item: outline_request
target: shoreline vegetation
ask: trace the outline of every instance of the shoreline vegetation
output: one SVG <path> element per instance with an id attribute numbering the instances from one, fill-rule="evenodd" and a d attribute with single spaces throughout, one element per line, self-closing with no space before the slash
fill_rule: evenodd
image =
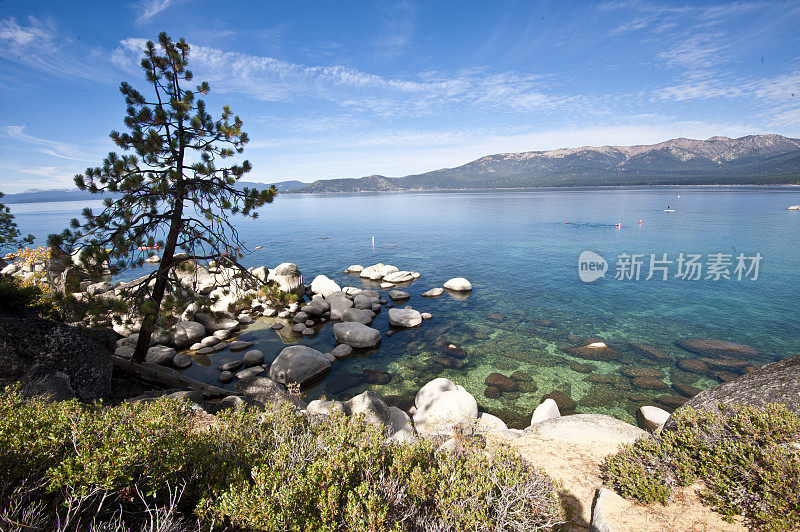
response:
<path id="1" fill-rule="evenodd" d="M 324 274 L 307 283 L 296 263 L 244 268 L 245 246 L 231 220 L 236 215 L 253 217 L 278 194 L 276 187 L 260 190 L 239 181 L 252 167 L 240 157 L 248 140 L 242 120 L 225 105 L 215 120 L 202 99 L 211 89 L 204 81 L 192 87 L 188 43 L 163 34 L 145 44 L 141 60 L 149 95 L 123 81 L 127 132 L 109 134 L 124 154 L 110 153 L 101 164 L 74 178 L 78 189 L 94 194 L 111 193 L 98 213 L 89 208 L 64 231 L 50 236 L 47 247 L 26 248 L 9 210 L 0 205 L 0 246 L 14 250 L 0 265 L 0 529 L 11 531 L 208 531 L 283 530 L 424 531 L 648 530 L 656 523 L 677 530 L 791 530 L 800 525 L 800 406 L 797 402 L 800 356 L 755 368 L 752 347 L 708 338 L 682 338 L 683 348 L 706 358 L 689 361 L 688 371 L 707 373 L 721 368 L 722 385 L 703 391 L 687 386 L 674 414 L 652 405 L 639 408 L 641 428 L 606 415 L 573 413 L 575 402 L 561 392 L 547 394 L 533 411 L 526 429 L 509 428 L 501 418 L 480 410 L 477 399 L 455 380 L 437 376 L 418 389 L 410 406 L 398 408 L 370 389 L 342 401 L 322 397 L 306 402 L 302 390 L 325 376 L 340 359 L 377 350 L 383 339 L 403 329 L 424 327 L 434 316 L 423 308 L 430 297 L 466 300 L 474 288 L 467 278 L 455 277 L 422 293 L 418 309 L 405 289 L 424 274 L 381 263 L 344 269 L 365 287 L 341 286 Z M 601 153 L 635 170 L 639 155 L 660 165 L 687 160 L 686 150 L 705 150 L 722 165 L 748 155 L 737 171 L 768 158 L 774 170 L 791 164 L 799 141 L 770 135 L 768 150 L 758 137 L 678 140 L 653 147 L 603 147 Z M 280 336 L 307 337 L 330 324 L 336 344 L 326 353 L 300 343 L 283 347 L 272 361 L 240 333 L 263 318 L 281 318 L 269 327 Z M 219 387 L 194 381 L 179 372 L 226 349 L 237 357 L 217 367 Z M 505 176 L 518 175 L 520 161 L 581 158 L 586 148 L 555 153 L 507 154 L 478 161 L 506 164 Z M 596 361 L 617 357 L 617 350 L 600 338 L 577 338 L 565 352 Z M 486 378 L 486 396 L 514 391 L 532 378 L 522 370 L 507 376 L 494 372 Z M 665 390 L 664 374 L 651 368 L 625 368 L 622 374 L 642 389 Z M 441 337 L 437 341 L 450 367 L 460 368 L 465 350 Z M 126 283 L 115 276 L 149 262 L 156 266 L 151 273 Z M 376 315 L 388 314 L 388 330 L 371 327 Z M 378 382 L 386 376 L 376 370 L 368 376 Z M 662 353 L 640 346 L 652 357 Z"/>

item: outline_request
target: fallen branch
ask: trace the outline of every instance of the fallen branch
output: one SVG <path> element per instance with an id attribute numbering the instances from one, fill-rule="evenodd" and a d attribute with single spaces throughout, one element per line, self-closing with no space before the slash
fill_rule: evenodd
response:
<path id="1" fill-rule="evenodd" d="M 199 391 L 210 397 L 223 397 L 237 394 L 231 391 L 215 386 L 203 383 L 176 373 L 150 365 L 133 363 L 127 360 L 117 356 L 112 356 L 114 368 L 130 373 L 143 380 L 170 388 L 174 388 L 187 389 Z"/>

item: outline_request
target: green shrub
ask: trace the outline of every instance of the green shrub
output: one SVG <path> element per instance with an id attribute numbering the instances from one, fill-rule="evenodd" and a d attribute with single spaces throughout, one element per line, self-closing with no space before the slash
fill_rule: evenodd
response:
<path id="1" fill-rule="evenodd" d="M 721 407 L 716 411 L 696 411 L 690 408 L 682 409 L 675 414 L 675 429 L 663 431 L 658 438 L 642 439 L 631 445 L 626 445 L 615 455 L 608 457 L 603 465 L 604 476 L 622 495 L 647 503 L 655 502 L 668 503 L 676 486 L 687 486 L 700 478 L 707 488 L 701 494 L 704 501 L 727 519 L 742 514 L 751 528 L 767 530 L 791 530 L 800 526 L 800 456 L 792 444 L 800 441 L 800 417 L 781 405 L 769 405 L 765 407 Z"/>
<path id="2" fill-rule="evenodd" d="M 0 274 L 0 306 L 9 309 L 28 309 L 43 317 L 52 318 L 58 317 L 60 310 L 53 299 L 50 291 L 42 287 L 42 285 L 36 282 L 22 282 L 11 275 L 4 274 Z"/>
<path id="3" fill-rule="evenodd" d="M 56 403 L 22 399 L 17 390 L 7 388 L 0 404 L 0 529 L 27 530 L 31 526 L 48 529 L 71 530 L 86 530 L 101 522 L 109 529 L 210 530 L 213 522 L 227 530 L 544 530 L 559 520 L 560 512 L 552 482 L 505 449 L 492 454 L 465 446 L 460 452 L 435 452 L 435 442 L 421 440 L 402 444 L 388 443 L 382 431 L 358 418 L 338 416 L 310 421 L 287 405 L 262 411 L 255 409 L 222 412 L 201 431 L 188 403 L 165 399 L 110 408 L 83 405 L 75 401 Z"/>

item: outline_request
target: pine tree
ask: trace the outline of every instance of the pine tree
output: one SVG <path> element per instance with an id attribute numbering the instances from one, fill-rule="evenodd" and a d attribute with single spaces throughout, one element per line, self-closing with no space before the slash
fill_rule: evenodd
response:
<path id="1" fill-rule="evenodd" d="M 31 244 L 34 239 L 33 235 L 28 235 L 24 238 L 20 238 L 20 232 L 17 226 L 10 208 L 0 203 L 0 251 L 12 247 L 16 248 L 26 244 Z M 0 192 L 0 199 L 4 198 L 4 194 Z"/>
<path id="2" fill-rule="evenodd" d="M 158 37 L 158 45 L 148 40 L 141 63 L 151 94 L 147 97 L 125 82 L 119 87 L 127 105 L 124 123 L 129 132 L 111 131 L 110 137 L 126 154 L 109 153 L 101 167 L 91 168 L 74 178 L 77 188 L 95 193 L 118 193 L 118 199 L 105 198 L 102 212 L 83 209 L 83 222 L 72 220 L 72 228 L 59 235 L 51 235 L 51 244 L 79 246 L 87 264 L 107 264 L 112 274 L 141 265 L 149 253 L 140 247 L 163 246 L 160 266 L 125 297 L 136 303 L 143 320 L 132 361 L 143 362 L 152 334 L 157 325 L 162 301 L 168 285 L 177 280 L 169 275 L 173 268 L 185 261 L 214 261 L 243 269 L 237 260 L 245 247 L 228 217 L 239 214 L 256 218 L 255 209 L 272 201 L 276 193 L 274 187 L 262 190 L 235 187 L 236 183 L 252 166 L 246 159 L 237 165 L 231 159 L 242 152 L 248 140 L 241 119 L 224 105 L 219 119 L 212 119 L 202 99 L 196 99 L 196 94 L 207 95 L 210 89 L 208 82 L 202 82 L 193 90 L 188 88 L 193 73 L 187 69 L 190 48 L 183 38 L 174 43 L 163 31 Z"/>

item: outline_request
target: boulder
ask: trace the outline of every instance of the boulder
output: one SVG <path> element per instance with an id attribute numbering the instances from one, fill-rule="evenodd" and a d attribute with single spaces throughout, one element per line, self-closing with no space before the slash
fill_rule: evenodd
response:
<path id="1" fill-rule="evenodd" d="M 387 282 L 395 284 L 409 282 L 415 279 L 414 272 L 406 271 L 397 271 L 384 275 L 383 280 Z"/>
<path id="2" fill-rule="evenodd" d="M 607 361 L 615 359 L 619 356 L 619 352 L 615 349 L 609 346 L 605 342 L 597 340 L 578 347 L 565 348 L 564 351 L 574 356 L 589 360 Z"/>
<path id="3" fill-rule="evenodd" d="M 209 333 L 225 330 L 229 330 L 239 326 L 239 322 L 235 319 L 226 317 L 217 318 L 211 314 L 205 313 L 196 313 L 194 317 L 196 322 L 198 322 L 204 326 Z"/>
<path id="4" fill-rule="evenodd" d="M 532 415 L 530 423 L 532 425 L 551 419 L 555 419 L 561 417 L 560 411 L 555 400 L 551 398 L 546 398 L 541 404 L 537 406 Z"/>
<path id="5" fill-rule="evenodd" d="M 345 414 L 344 406 L 340 401 L 330 400 L 321 400 L 316 400 L 309 402 L 305 410 L 307 414 L 326 415 L 330 415 L 335 413 Z"/>
<path id="6" fill-rule="evenodd" d="M 457 292 L 468 291 L 472 291 L 472 285 L 467 279 L 463 278 L 453 278 L 444 283 L 444 288 L 450 290 Z"/>
<path id="7" fill-rule="evenodd" d="M 361 265 L 355 264 L 357 265 L 352 265 L 348 267 L 345 271 L 347 273 L 360 273 L 365 268 Z"/>
<path id="8" fill-rule="evenodd" d="M 407 328 L 419 326 L 422 322 L 422 318 L 421 313 L 413 309 L 407 309 L 391 308 L 388 312 L 390 326 L 402 328 Z"/>
<path id="9" fill-rule="evenodd" d="M 444 288 L 436 287 L 438 288 L 433 288 L 421 294 L 422 297 L 427 297 L 432 298 L 441 296 L 444 292 Z"/>
<path id="10" fill-rule="evenodd" d="M 340 344 L 332 349 L 331 353 L 336 359 L 344 358 L 352 354 L 353 350 L 351 346 L 344 344 Z"/>
<path id="11" fill-rule="evenodd" d="M 670 416 L 670 413 L 660 408 L 652 406 L 641 406 L 637 413 L 637 418 L 641 426 L 646 430 L 650 432 L 654 432 L 662 428 Z"/>
<path id="12" fill-rule="evenodd" d="M 571 398 L 569 396 L 558 390 L 556 390 L 542 397 L 543 401 L 549 398 L 554 400 L 558 406 L 560 412 L 571 411 L 577 407 L 577 403 Z"/>
<path id="13" fill-rule="evenodd" d="M 367 325 L 371 324 L 374 318 L 374 316 L 370 311 L 357 308 L 351 308 L 343 312 L 341 318 L 342 322 L 355 322 Z"/>
<path id="14" fill-rule="evenodd" d="M 262 351 L 258 350 L 250 350 L 245 353 L 243 357 L 243 362 L 246 367 L 250 367 L 258 365 L 262 365 L 264 362 L 264 355 Z"/>
<path id="15" fill-rule="evenodd" d="M 95 283 L 89 285 L 85 290 L 87 294 L 92 295 L 98 295 L 109 291 L 113 288 L 110 282 L 105 281 L 101 282 Z"/>
<path id="16" fill-rule="evenodd" d="M 204 338 L 206 334 L 206 329 L 204 325 L 195 321 L 179 321 L 170 331 L 170 337 L 169 344 L 179 349 L 185 348 Z"/>
<path id="17" fill-rule="evenodd" d="M 293 345 L 283 349 L 271 365 L 270 370 L 270 377 L 277 382 L 284 384 L 293 383 L 306 384 L 321 376 L 331 369 L 331 362 L 324 354 L 312 348 L 301 345 Z"/>
<path id="18" fill-rule="evenodd" d="M 224 383 L 228 383 L 232 382 L 234 378 L 234 374 L 230 371 L 225 370 L 227 371 L 222 371 L 218 377 L 219 382 Z"/>
<path id="19" fill-rule="evenodd" d="M 234 371 L 238 369 L 243 366 L 243 361 L 239 360 L 238 361 L 234 361 L 222 364 L 218 368 L 222 371 Z"/>
<path id="20" fill-rule="evenodd" d="M 373 296 L 365 292 L 360 293 L 355 296 L 353 301 L 355 308 L 362 309 L 371 309 L 373 304 L 379 301 L 379 296 Z"/>
<path id="21" fill-rule="evenodd" d="M 264 366 L 256 366 L 244 369 L 235 374 L 237 379 L 242 380 L 261 375 L 265 370 Z"/>
<path id="22" fill-rule="evenodd" d="M 388 431 L 390 435 L 390 441 L 397 442 L 409 442 L 413 440 L 415 436 L 415 431 L 409 415 L 398 408 L 394 406 L 389 406 L 389 412 Z"/>
<path id="23" fill-rule="evenodd" d="M 388 294 L 390 298 L 394 301 L 404 301 L 410 299 L 410 294 L 407 292 L 399 290 L 391 290 Z"/>
<path id="24" fill-rule="evenodd" d="M 268 269 L 264 266 L 255 267 L 251 272 L 252 275 L 259 280 L 262 284 L 267 282 L 269 273 Z"/>
<path id="25" fill-rule="evenodd" d="M 380 396 L 370 390 L 367 390 L 344 403 L 345 414 L 353 416 L 358 415 L 363 415 L 366 421 L 379 426 L 385 426 L 389 422 L 390 416 L 389 408 L 381 398 Z"/>
<path id="26" fill-rule="evenodd" d="M 778 403 L 786 405 L 793 412 L 800 415 L 800 403 L 797 399 L 800 395 L 800 356 L 794 356 L 756 369 L 733 381 L 724 383 L 709 389 L 702 391 L 686 402 L 683 407 L 690 407 L 696 410 L 715 410 L 720 404 L 727 405 L 736 405 L 764 406 L 770 403 Z M 674 422 L 671 418 L 664 426 L 668 430 L 674 427 Z"/>
<path id="27" fill-rule="evenodd" d="M 474 397 L 463 389 L 457 389 L 442 392 L 436 395 L 426 404 L 418 408 L 413 417 L 414 425 L 419 433 L 428 435 L 439 434 L 451 434 L 457 428 L 468 428 L 474 424 L 478 416 L 477 402 Z"/>
<path id="28" fill-rule="evenodd" d="M 457 390 L 458 386 L 452 381 L 446 378 L 439 377 L 432 380 L 422 387 L 416 394 L 414 404 L 418 410 L 428 405 L 433 399 L 435 397 L 447 391 Z"/>
<path id="29" fill-rule="evenodd" d="M 168 366 L 172 364 L 172 361 L 176 354 L 176 349 L 162 345 L 156 345 L 149 348 L 146 354 L 145 359 L 146 364 L 147 363 Z"/>
<path id="30" fill-rule="evenodd" d="M 192 364 L 192 359 L 187 355 L 183 353 L 178 353 L 173 357 L 172 362 L 173 366 L 180 369 L 184 369 L 190 367 Z"/>
<path id="31" fill-rule="evenodd" d="M 340 320 L 344 312 L 353 307 L 354 304 L 353 301 L 346 297 L 339 297 L 330 300 L 330 320 Z"/>
<path id="32" fill-rule="evenodd" d="M 639 438 L 648 436 L 647 432 L 637 427 L 603 414 L 576 414 L 542 421 L 525 429 L 526 434 L 540 438 L 553 440 L 592 441 L 606 442 L 611 444 L 632 443 Z"/>
<path id="33" fill-rule="evenodd" d="M 730 356 L 747 358 L 756 356 L 760 353 L 756 349 L 748 346 L 728 341 L 703 338 L 686 338 L 675 342 L 678 346 L 685 350 L 707 356 Z"/>
<path id="34" fill-rule="evenodd" d="M 479 415 L 475 428 L 479 432 L 484 433 L 509 430 L 506 424 L 502 419 L 488 413 L 484 412 Z"/>
<path id="35" fill-rule="evenodd" d="M 317 275 L 311 283 L 311 289 L 314 294 L 318 294 L 325 296 L 332 293 L 342 291 L 339 285 L 325 275 Z"/>
<path id="36" fill-rule="evenodd" d="M 240 378 L 234 386 L 235 391 L 266 405 L 284 402 L 290 402 L 287 394 L 284 388 L 270 378 L 257 376 L 251 376 L 244 378 Z"/>
<path id="37" fill-rule="evenodd" d="M 303 280 L 302 275 L 297 266 L 292 263 L 282 263 L 268 273 L 268 281 L 274 281 L 277 285 L 279 290 L 283 292 L 288 292 L 301 288 L 303 284 Z"/>
<path id="38" fill-rule="evenodd" d="M 254 345 L 254 342 L 250 341 L 233 340 L 235 341 L 230 342 L 229 346 L 231 351 L 240 351 L 248 348 Z"/>
<path id="39" fill-rule="evenodd" d="M 381 333 L 377 330 L 357 322 L 341 322 L 333 325 L 334 336 L 338 342 L 360 349 L 376 347 L 381 341 Z"/>

